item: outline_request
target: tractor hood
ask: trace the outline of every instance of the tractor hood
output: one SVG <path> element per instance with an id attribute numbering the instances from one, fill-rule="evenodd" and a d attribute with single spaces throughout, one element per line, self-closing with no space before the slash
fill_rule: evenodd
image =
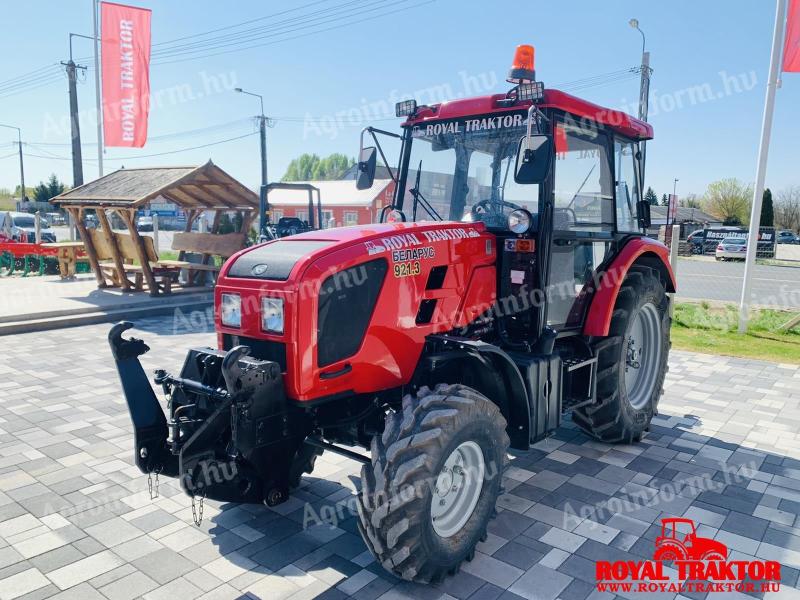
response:
<path id="1" fill-rule="evenodd" d="M 223 276 L 235 279 L 250 279 L 279 281 L 296 280 L 305 267 L 325 255 L 347 248 L 359 249 L 366 256 L 375 256 L 396 251 L 420 249 L 438 241 L 478 238 L 486 231 L 484 223 L 438 222 L 417 223 L 391 223 L 363 225 L 308 232 L 272 241 L 243 250 L 230 259 L 223 270 Z"/>

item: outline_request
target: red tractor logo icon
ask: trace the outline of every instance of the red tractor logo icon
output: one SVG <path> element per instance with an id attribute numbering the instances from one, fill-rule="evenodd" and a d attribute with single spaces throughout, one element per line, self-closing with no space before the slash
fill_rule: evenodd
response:
<path id="1" fill-rule="evenodd" d="M 695 524 L 691 519 L 681 518 L 664 518 L 662 522 L 662 528 L 661 535 L 655 539 L 655 547 L 654 560 L 661 561 L 683 561 L 690 560 L 719 561 L 726 560 L 728 551 L 727 546 L 718 541 L 708 538 L 699 537 L 696 532 Z"/>

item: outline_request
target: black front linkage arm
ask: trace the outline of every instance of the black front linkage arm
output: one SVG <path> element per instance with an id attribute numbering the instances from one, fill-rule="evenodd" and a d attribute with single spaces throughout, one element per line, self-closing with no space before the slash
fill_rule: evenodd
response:
<path id="1" fill-rule="evenodd" d="M 174 477 L 178 474 L 178 458 L 172 455 L 167 444 L 168 430 L 166 418 L 147 377 L 139 361 L 139 357 L 149 351 L 149 347 L 140 339 L 122 337 L 123 332 L 134 327 L 132 322 L 120 322 L 112 327 L 108 335 L 109 343 L 113 354 L 134 429 L 135 453 L 136 464 L 143 473 L 157 472 Z"/>

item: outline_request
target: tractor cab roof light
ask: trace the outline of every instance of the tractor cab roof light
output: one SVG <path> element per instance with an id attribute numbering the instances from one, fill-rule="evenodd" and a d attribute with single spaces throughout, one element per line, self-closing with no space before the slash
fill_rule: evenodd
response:
<path id="1" fill-rule="evenodd" d="M 405 117 L 414 115 L 417 109 L 417 104 L 415 99 L 409 99 L 411 100 L 406 100 L 396 103 L 396 117 Z"/>
<path id="2" fill-rule="evenodd" d="M 533 45 L 523 44 L 517 47 L 512 65 L 507 78 L 507 82 L 520 84 L 524 82 L 531 82 L 535 81 L 535 51 Z"/>
<path id="3" fill-rule="evenodd" d="M 540 81 L 533 81 L 529 82 L 521 82 L 516 88 L 516 101 L 525 101 L 536 102 L 542 100 L 544 96 L 544 84 Z"/>

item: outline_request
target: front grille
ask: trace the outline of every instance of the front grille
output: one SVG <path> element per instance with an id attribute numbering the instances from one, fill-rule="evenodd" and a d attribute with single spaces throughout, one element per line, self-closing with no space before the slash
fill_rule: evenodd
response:
<path id="1" fill-rule="evenodd" d="M 386 260 L 381 258 L 338 272 L 327 278 L 322 284 L 319 295 L 318 330 L 318 366 L 323 367 L 354 355 L 360 347 L 377 301 L 388 267 Z"/>
<path id="2" fill-rule="evenodd" d="M 228 334 L 223 334 L 223 349 L 227 351 L 236 346 L 240 345 L 244 345 L 251 348 L 251 357 L 262 360 L 268 360 L 278 363 L 282 372 L 286 372 L 286 347 L 284 343 L 270 340 L 264 340 Z"/>

